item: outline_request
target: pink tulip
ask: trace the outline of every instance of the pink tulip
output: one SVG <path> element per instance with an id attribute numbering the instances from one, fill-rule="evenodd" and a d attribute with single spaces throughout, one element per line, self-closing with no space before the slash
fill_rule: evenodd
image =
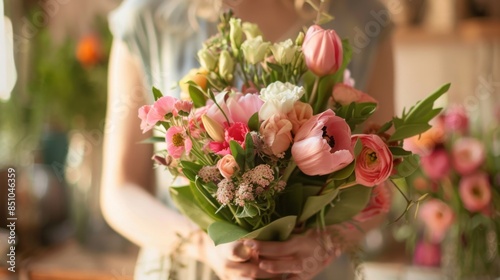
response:
<path id="1" fill-rule="evenodd" d="M 379 103 L 375 99 L 367 94 L 360 91 L 350 86 L 340 83 L 335 85 L 332 94 L 334 101 L 344 106 L 349 104 L 353 102 L 360 103 Z"/>
<path id="2" fill-rule="evenodd" d="M 436 199 L 430 199 L 421 206 L 418 215 L 419 218 L 424 224 L 429 233 L 431 241 L 436 242 L 441 242 L 444 238 L 448 230 L 454 222 L 455 216 L 451 208 L 447 204 L 440 200 Z"/>
<path id="3" fill-rule="evenodd" d="M 357 221 L 362 222 L 370 220 L 374 217 L 384 213 L 388 213 L 390 208 L 391 200 L 391 195 L 389 190 L 384 183 L 374 187 L 371 196 L 370 200 L 368 204 L 360 213 L 356 215 L 353 219 Z"/>
<path id="4" fill-rule="evenodd" d="M 482 143 L 478 139 L 472 138 L 459 138 L 454 144 L 452 148 L 452 160 L 453 166 L 461 175 L 465 175 L 473 173 L 476 170 L 484 163 L 486 157 L 484 147 Z"/>
<path id="5" fill-rule="evenodd" d="M 334 30 L 325 30 L 317 25 L 313 25 L 308 30 L 306 34 L 302 45 L 302 49 L 308 69 L 316 75 L 320 77 L 335 73 L 341 67 L 343 60 L 343 49 L 341 39 Z"/>
<path id="6" fill-rule="evenodd" d="M 184 128 L 177 126 L 172 126 L 167 130 L 165 138 L 168 153 L 174 158 L 178 159 L 181 158 L 184 153 L 189 154 L 191 150 L 192 146 L 191 139 L 187 136 Z"/>
<path id="7" fill-rule="evenodd" d="M 444 148 L 435 148 L 430 154 L 421 157 L 421 165 L 424 172 L 430 179 L 435 180 L 439 180 L 446 177 L 449 173 L 451 168 L 450 164 L 450 160 L 448 154 Z"/>
<path id="8" fill-rule="evenodd" d="M 240 122 L 247 124 L 252 115 L 259 111 L 262 106 L 264 102 L 259 98 L 259 94 L 251 94 L 233 93 L 229 95 L 225 101 L 224 99 L 225 95 L 222 93 L 216 96 L 217 102 L 228 118 L 230 123 Z M 220 109 L 219 110 L 218 106 L 212 103 L 209 107 L 207 114 L 210 118 L 218 122 L 219 124 L 224 125 L 227 121 Z"/>
<path id="9" fill-rule="evenodd" d="M 436 244 L 431 242 L 419 241 L 415 248 L 413 262 L 414 264 L 419 266 L 434 267 L 439 267 L 441 263 L 441 249 L 440 244 Z"/>
<path id="10" fill-rule="evenodd" d="M 225 155 L 230 154 L 230 149 L 229 142 L 232 140 L 236 141 L 239 144 L 244 148 L 245 138 L 247 133 L 249 133 L 249 129 L 247 125 L 243 123 L 236 122 L 229 125 L 226 124 L 224 128 L 224 141 L 219 142 L 215 141 L 210 142 L 208 146 L 211 150 L 217 154 L 224 156 Z"/>
<path id="11" fill-rule="evenodd" d="M 361 141 L 362 149 L 356 160 L 355 172 L 356 178 L 356 182 L 362 185 L 369 187 L 383 183 L 391 174 L 393 167 L 393 156 L 385 142 L 377 135 L 373 134 L 359 134 L 352 136 L 352 145 L 354 146 L 358 139 Z"/>
<path id="12" fill-rule="evenodd" d="M 447 110 L 445 116 L 444 114 L 444 118 L 445 128 L 449 131 L 454 132 L 458 132 L 463 134 L 467 132 L 469 128 L 469 119 L 466 112 L 464 107 L 462 106 L 453 106 Z"/>
<path id="13" fill-rule="evenodd" d="M 150 130 L 155 126 L 150 124 L 147 121 L 147 116 L 152 107 L 151 105 L 145 105 L 141 107 L 140 107 L 138 111 L 138 116 L 141 120 L 140 128 L 142 131 L 144 133 Z"/>
<path id="14" fill-rule="evenodd" d="M 292 147 L 292 155 L 297 165 L 301 171 L 308 175 L 325 175 L 339 170 L 345 167 L 353 161 L 354 157 L 350 141 L 351 131 L 344 119 L 336 116 L 332 109 L 312 117 L 300 128 L 295 137 L 295 142 Z"/>
<path id="15" fill-rule="evenodd" d="M 292 124 L 289 120 L 284 117 L 280 115 L 274 115 L 263 122 L 260 127 L 260 133 L 262 137 L 263 141 L 265 145 L 264 151 L 266 154 L 278 156 L 287 151 L 290 146 L 293 139 L 291 134 L 292 128 Z"/>
<path id="16" fill-rule="evenodd" d="M 165 120 L 165 118 L 169 116 L 168 115 L 172 114 L 175 109 L 174 104 L 176 103 L 177 99 L 173 97 L 169 96 L 164 96 L 160 98 L 152 105 L 152 107 L 147 116 L 147 121 L 150 125 L 154 125 L 159 121 Z"/>
<path id="17" fill-rule="evenodd" d="M 472 212 L 479 212 L 483 210 L 490 204 L 492 196 L 490 182 L 487 174 L 480 172 L 461 178 L 459 185 L 459 191 L 460 197 L 466 209 Z"/>

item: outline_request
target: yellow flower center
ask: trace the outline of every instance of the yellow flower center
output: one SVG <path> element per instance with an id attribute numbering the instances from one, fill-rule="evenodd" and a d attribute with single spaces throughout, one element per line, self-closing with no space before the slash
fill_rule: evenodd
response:
<path id="1" fill-rule="evenodd" d="M 366 153 L 366 157 L 365 160 L 368 165 L 375 163 L 377 160 L 377 156 L 376 152 L 375 152 L 371 150 L 370 151 Z"/>
<path id="2" fill-rule="evenodd" d="M 181 133 L 177 133 L 173 135 L 172 140 L 173 144 L 177 147 L 182 146 L 184 146 L 184 138 L 182 134 Z"/>

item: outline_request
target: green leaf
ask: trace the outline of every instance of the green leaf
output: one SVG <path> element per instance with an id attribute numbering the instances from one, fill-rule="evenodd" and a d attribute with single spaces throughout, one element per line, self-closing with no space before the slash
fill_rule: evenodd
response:
<path id="1" fill-rule="evenodd" d="M 259 131 L 260 125 L 259 117 L 258 112 L 255 112 L 251 117 L 248 122 L 248 127 L 249 127 L 251 131 Z"/>
<path id="2" fill-rule="evenodd" d="M 280 65 L 268 62 L 266 63 L 268 67 L 275 71 L 279 73 L 283 72 L 283 68 Z"/>
<path id="3" fill-rule="evenodd" d="M 269 224 L 259 229 L 250 232 L 232 223 L 224 221 L 218 221 L 211 224 L 208 228 L 208 233 L 216 246 L 222 244 L 231 242 L 242 239 L 254 239 L 262 241 L 283 241 L 287 239 L 294 229 L 297 217 L 295 216 L 287 216 L 276 220 Z"/>
<path id="4" fill-rule="evenodd" d="M 250 169 L 254 168 L 255 160 L 254 162 L 255 157 L 255 153 L 253 139 L 251 134 L 249 133 L 247 133 L 245 140 L 245 160 L 246 168 Z"/>
<path id="5" fill-rule="evenodd" d="M 143 140 L 138 143 L 143 144 L 149 144 L 156 143 L 165 142 L 165 138 L 163 137 L 158 137 L 154 136 Z"/>
<path id="6" fill-rule="evenodd" d="M 245 170 L 245 159 L 246 157 L 245 152 L 241 146 L 236 141 L 232 140 L 229 142 L 230 146 L 231 153 L 235 159 L 237 163 L 240 168 L 240 170 Z"/>
<path id="7" fill-rule="evenodd" d="M 155 101 L 161 98 L 162 96 L 163 98 L 163 95 L 160 90 L 155 87 L 152 87 L 152 90 L 154 98 Z"/>
<path id="8" fill-rule="evenodd" d="M 303 222 L 313 216 L 332 201 L 338 194 L 339 193 L 338 189 L 334 190 L 331 190 L 328 192 L 318 196 L 312 196 L 308 197 L 304 205 L 301 215 L 300 215 L 298 220 L 299 222 Z"/>
<path id="9" fill-rule="evenodd" d="M 186 177 L 187 178 L 191 181 L 195 181 L 197 176 L 199 172 L 203 166 L 197 164 L 192 162 L 186 161 L 181 161 L 180 164 L 182 168 L 182 171 Z"/>
<path id="10" fill-rule="evenodd" d="M 417 124 L 405 124 L 398 127 L 396 129 L 393 135 L 390 136 L 389 142 L 395 141 L 402 140 L 409 138 L 422 133 L 426 131 L 432 127 L 427 123 L 419 123 Z"/>
<path id="11" fill-rule="evenodd" d="M 207 190 L 203 185 L 198 177 L 195 182 L 191 182 L 190 187 L 192 192 L 195 199 L 192 203 L 197 203 L 199 207 L 203 210 L 215 220 L 232 220 L 232 215 L 227 207 L 223 207 L 221 210 L 221 205 Z M 217 212 L 219 214 L 214 214 Z"/>
<path id="12" fill-rule="evenodd" d="M 336 82 L 336 74 L 326 76 L 322 77 L 321 78 L 318 85 L 316 102 L 313 107 L 314 109 L 314 113 L 316 114 L 321 112 L 325 110 L 327 106 L 328 102 L 328 100 L 331 96 L 332 94 L 333 88 Z"/>
<path id="13" fill-rule="evenodd" d="M 207 99 L 205 94 L 202 90 L 197 84 L 192 81 L 189 81 L 188 84 L 189 84 L 188 89 L 191 100 L 192 99 L 194 107 L 199 108 L 205 106 L 206 102 Z"/>
<path id="14" fill-rule="evenodd" d="M 297 183 L 293 184 L 287 184 L 284 191 L 278 198 L 276 206 L 277 212 L 283 215 L 293 215 L 298 216 L 302 212 L 302 208 L 304 203 L 304 188 L 303 184 Z M 315 193 L 318 193 L 317 189 Z"/>
<path id="15" fill-rule="evenodd" d="M 380 127 L 380 129 L 375 133 L 377 134 L 381 134 L 385 132 L 391 128 L 393 124 L 393 121 L 392 120 L 385 123 L 385 124 Z"/>
<path id="16" fill-rule="evenodd" d="M 356 128 L 356 126 L 364 122 L 375 112 L 377 105 L 376 103 L 367 103 L 369 102 L 361 103 L 357 103 L 353 102 L 348 105 L 339 107 L 335 112 L 337 116 L 344 118 L 349 125 L 352 131 Z"/>
<path id="17" fill-rule="evenodd" d="M 420 160 L 419 156 L 415 154 L 411 154 L 411 155 L 404 157 L 402 162 L 398 164 L 396 168 L 397 172 L 396 174 L 391 176 L 391 178 L 404 178 L 409 176 L 412 174 L 419 168 L 420 164 Z"/>
<path id="18" fill-rule="evenodd" d="M 259 213 L 258 209 L 253 205 L 252 205 L 248 204 L 250 205 L 245 205 L 245 206 L 240 208 L 240 212 L 239 210 L 236 215 L 238 218 L 251 218 L 257 216 Z"/>
<path id="19" fill-rule="evenodd" d="M 408 156 L 412 154 L 410 151 L 405 150 L 401 147 L 397 146 L 389 146 L 389 150 L 390 150 L 394 157 L 404 157 Z"/>
<path id="20" fill-rule="evenodd" d="M 422 121 L 422 117 L 428 114 L 428 112 L 432 110 L 435 101 L 448 91 L 451 85 L 452 84 L 447 84 L 438 89 L 437 91 L 426 98 L 420 101 L 408 111 L 407 115 L 405 119 L 408 121 Z M 428 121 L 431 119 L 427 120 Z"/>
<path id="21" fill-rule="evenodd" d="M 359 139 L 361 138 L 358 138 L 355 143 L 354 148 L 354 156 L 356 159 L 361 152 L 363 147 L 361 140 Z"/>
<path id="22" fill-rule="evenodd" d="M 169 189 L 170 194 L 173 201 L 177 207 L 184 215 L 190 219 L 195 223 L 202 229 L 206 231 L 210 225 L 218 220 L 214 219 L 209 215 L 195 203 L 193 203 L 193 195 L 189 186 L 171 186 Z"/>
<path id="23" fill-rule="evenodd" d="M 353 173 L 355 166 L 355 161 L 352 162 L 344 168 L 331 174 L 328 178 L 330 179 L 337 180 L 342 180 L 346 179 Z M 358 140 L 359 142 L 359 139 Z"/>
<path id="24" fill-rule="evenodd" d="M 340 192 L 337 197 L 333 202 L 333 207 L 326 213 L 325 217 L 325 221 L 327 225 L 339 224 L 352 218 L 364 209 L 368 203 L 372 192 L 372 188 L 359 185 L 357 185 L 352 187 L 345 189 Z"/>

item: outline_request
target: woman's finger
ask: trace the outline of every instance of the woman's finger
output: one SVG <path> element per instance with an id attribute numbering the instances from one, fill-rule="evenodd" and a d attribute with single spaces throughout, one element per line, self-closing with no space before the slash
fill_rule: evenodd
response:
<path id="1" fill-rule="evenodd" d="M 276 260 L 267 259 L 261 260 L 258 267 L 267 272 L 275 274 L 297 274 L 302 272 L 303 268 L 302 261 L 295 258 L 291 259 L 285 260 L 282 259 Z"/>
<path id="2" fill-rule="evenodd" d="M 216 247 L 220 254 L 226 258 L 230 261 L 235 262 L 245 262 L 249 260 L 251 258 L 252 254 L 252 249 L 249 247 L 245 245 L 240 241 L 235 241 L 237 242 L 233 242 L 219 245 Z"/>
<path id="3" fill-rule="evenodd" d="M 265 271 L 259 268 L 259 263 L 249 262 L 242 263 L 234 262 L 227 262 L 224 269 L 225 275 L 231 279 L 249 278 L 252 279 L 268 279 L 276 277 L 276 275 Z"/>
<path id="4" fill-rule="evenodd" d="M 268 258 L 287 256 L 292 255 L 297 252 L 297 246 L 295 246 L 295 238 L 282 242 L 274 242 L 270 241 L 268 242 L 252 240 L 245 240 L 244 245 L 258 252 L 259 256 L 264 257 L 270 257 Z"/>

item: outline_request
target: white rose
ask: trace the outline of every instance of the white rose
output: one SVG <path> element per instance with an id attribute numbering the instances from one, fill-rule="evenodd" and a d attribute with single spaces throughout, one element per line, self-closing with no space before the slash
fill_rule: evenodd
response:
<path id="1" fill-rule="evenodd" d="M 276 43 L 272 46 L 270 48 L 273 54 L 276 61 L 280 64 L 288 64 L 292 62 L 295 55 L 299 49 L 299 47 L 295 46 L 292 41 L 293 40 L 288 39 L 288 40 L 282 42 Z"/>
<path id="2" fill-rule="evenodd" d="M 261 120 L 266 120 L 275 114 L 281 114 L 285 115 L 293 109 L 295 102 L 299 100 L 305 92 L 303 87 L 300 87 L 290 83 L 283 83 L 278 81 L 269 85 L 265 88 L 261 90 L 260 94 L 260 98 L 264 101 L 264 103 L 259 112 L 259 116 Z"/>
<path id="3" fill-rule="evenodd" d="M 257 37 L 250 39 L 246 39 L 241 46 L 244 56 L 248 63 L 255 64 L 262 62 L 264 59 L 270 45 L 270 43 L 268 42 L 263 42 L 262 36 L 257 36 Z"/>

